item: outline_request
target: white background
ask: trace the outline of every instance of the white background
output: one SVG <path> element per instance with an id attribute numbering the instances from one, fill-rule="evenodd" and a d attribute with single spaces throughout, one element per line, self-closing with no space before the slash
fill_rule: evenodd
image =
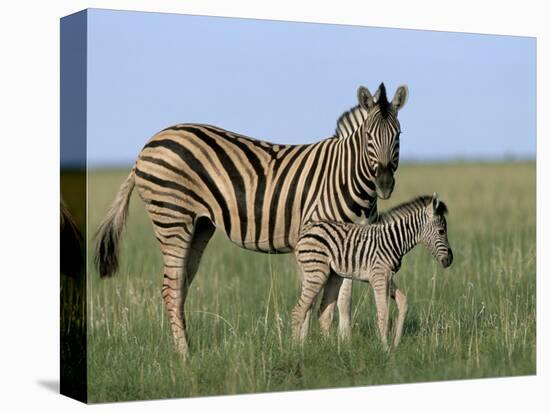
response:
<path id="1" fill-rule="evenodd" d="M 538 231 L 537 278 L 538 311 L 537 316 L 537 377 L 451 382 L 237 396 L 96 405 L 86 408 L 96 411 L 169 411 L 251 410 L 274 411 L 302 408 L 324 411 L 346 409 L 360 410 L 462 412 L 466 409 L 472 411 L 542 411 L 548 408 L 548 394 L 550 369 L 545 351 L 548 347 L 548 304 L 543 298 L 548 291 L 548 282 L 544 280 L 544 246 L 548 246 L 547 224 L 541 213 L 548 204 L 548 190 L 543 190 L 549 156 L 545 139 L 549 121 L 541 115 L 549 112 L 548 89 L 549 53 L 548 12 L 544 8 L 545 2 L 524 0 L 520 2 L 468 0 L 456 1 L 393 0 L 376 2 L 339 0 L 330 2 L 271 0 L 267 1 L 223 0 L 170 1 L 166 0 L 100 1 L 59 0 L 54 2 L 2 1 L 0 16 L 0 243 L 0 410 L 5 411 L 79 411 L 86 406 L 57 394 L 59 356 L 58 309 L 59 127 L 59 18 L 87 7 L 174 12 L 196 14 L 366 25 L 374 26 L 536 36 L 538 40 L 538 99 L 537 192 Z M 514 105 L 514 84 L 502 84 L 510 93 L 509 104 Z"/>

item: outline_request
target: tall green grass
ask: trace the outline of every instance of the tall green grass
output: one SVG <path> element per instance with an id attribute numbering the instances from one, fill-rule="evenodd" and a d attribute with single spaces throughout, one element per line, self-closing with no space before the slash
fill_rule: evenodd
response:
<path id="1" fill-rule="evenodd" d="M 409 313 L 400 347 L 389 355 L 382 350 L 377 337 L 374 302 L 369 285 L 354 283 L 353 336 L 349 343 L 340 342 L 335 333 L 328 339 L 322 339 L 316 320 L 312 322 L 309 337 L 303 347 L 292 343 L 290 331 L 290 312 L 298 296 L 299 284 L 293 255 L 264 255 L 239 249 L 219 234 L 215 235 L 204 256 L 186 305 L 192 354 L 185 362 L 173 351 L 169 325 L 161 297 L 162 271 L 161 257 L 151 224 L 138 197 L 134 195 L 122 247 L 120 272 L 113 279 L 101 280 L 91 265 L 88 282 L 88 363 L 89 397 L 91 402 L 258 392 L 535 374 L 535 165 L 531 163 L 505 164 L 401 165 L 398 172 L 396 188 L 391 200 L 379 203 L 382 210 L 418 195 L 437 192 L 449 207 L 448 228 L 455 259 L 449 270 L 443 270 L 421 246 L 405 257 L 395 281 L 409 299 Z M 89 235 L 93 233 L 128 171 L 97 171 L 89 174 Z"/>

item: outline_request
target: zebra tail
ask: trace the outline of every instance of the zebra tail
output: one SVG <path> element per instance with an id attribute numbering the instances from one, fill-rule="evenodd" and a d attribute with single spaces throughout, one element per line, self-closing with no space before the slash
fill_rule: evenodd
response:
<path id="1" fill-rule="evenodd" d="M 130 174 L 120 188 L 107 214 L 101 223 L 95 235 L 97 241 L 95 251 L 95 264 L 101 278 L 112 276 L 117 270 L 119 264 L 118 260 L 120 239 L 125 223 L 128 214 L 130 197 L 135 184 L 135 174 L 133 168 Z"/>

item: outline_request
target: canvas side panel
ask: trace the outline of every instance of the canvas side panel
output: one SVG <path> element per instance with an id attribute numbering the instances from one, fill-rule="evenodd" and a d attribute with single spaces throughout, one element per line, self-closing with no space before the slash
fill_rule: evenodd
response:
<path id="1" fill-rule="evenodd" d="M 61 150 L 60 157 L 61 214 L 60 221 L 60 304 L 60 393 L 83 402 L 87 402 L 87 323 L 86 300 L 86 274 L 85 257 L 87 191 L 86 184 L 86 161 L 87 59 L 87 11 L 83 11 L 61 18 L 60 37 L 60 65 L 61 71 L 60 88 L 60 146 Z"/>

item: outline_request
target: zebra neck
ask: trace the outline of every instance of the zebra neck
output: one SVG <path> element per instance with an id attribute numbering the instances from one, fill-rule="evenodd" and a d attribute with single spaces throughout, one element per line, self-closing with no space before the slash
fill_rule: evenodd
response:
<path id="1" fill-rule="evenodd" d="M 307 220 L 311 217 L 317 220 L 325 220 L 341 222 L 370 223 L 375 221 L 377 217 L 376 200 L 376 189 L 373 178 L 369 172 L 367 164 L 367 149 L 362 137 L 363 126 L 359 125 L 355 131 L 344 137 L 336 135 L 324 141 L 325 155 L 325 161 L 326 165 L 323 169 L 323 182 L 319 195 L 311 211 L 306 212 Z"/>
<path id="2" fill-rule="evenodd" d="M 360 222 L 366 218 L 363 210 L 365 205 L 361 205 L 353 187 L 353 182 L 356 171 L 354 165 L 355 164 L 353 150 L 348 139 L 338 139 L 331 142 L 331 150 L 328 156 L 328 166 L 325 172 L 325 184 L 322 191 L 319 204 L 322 207 L 317 211 L 319 214 L 318 219 L 340 222 Z"/>
<path id="3" fill-rule="evenodd" d="M 367 151 L 367 143 L 363 136 L 363 125 L 359 125 L 353 133 L 341 141 L 341 145 L 338 149 L 342 152 L 338 158 L 340 162 L 338 170 L 341 175 L 341 180 L 342 184 L 339 189 L 343 192 L 345 191 L 347 196 L 360 211 L 359 215 L 367 219 L 372 219 L 376 214 L 376 188 L 374 182 L 374 178 L 368 166 Z"/>
<path id="4" fill-rule="evenodd" d="M 393 233 L 393 236 L 397 238 L 395 243 L 391 243 L 394 245 L 394 249 L 399 258 L 401 258 L 413 249 L 417 245 L 422 242 L 421 238 L 424 222 L 423 215 L 417 212 L 397 219 L 385 225 L 393 226 L 384 232 L 391 238 L 390 233 Z"/>
<path id="5" fill-rule="evenodd" d="M 358 222 L 363 223 L 372 222 L 377 218 L 376 203 L 376 188 L 373 175 L 369 168 L 367 153 L 367 143 L 363 132 L 368 114 L 360 105 L 356 105 L 341 115 L 337 122 L 337 127 L 331 143 L 334 150 L 331 157 L 331 166 L 326 177 L 326 184 L 321 203 L 325 205 L 331 202 L 330 206 L 321 208 L 318 212 L 321 219 L 329 219 L 347 222 Z M 327 216 L 323 216 L 322 210 L 328 211 Z"/>

